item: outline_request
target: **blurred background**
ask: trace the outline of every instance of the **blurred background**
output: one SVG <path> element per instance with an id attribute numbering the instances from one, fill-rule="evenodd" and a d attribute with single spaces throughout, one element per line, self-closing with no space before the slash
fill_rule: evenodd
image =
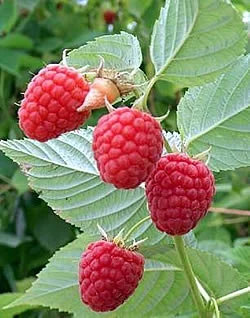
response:
<path id="1" fill-rule="evenodd" d="M 149 77 L 154 73 L 149 57 L 149 42 L 153 24 L 159 13 L 160 7 L 164 4 L 163 0 L 120 0 L 113 1 L 89 0 L 6 0 L 0 2 L 0 139 L 23 138 L 22 133 L 18 127 L 17 114 L 18 107 L 27 84 L 34 73 L 47 64 L 60 61 L 64 48 L 76 48 L 100 35 L 117 33 L 122 30 L 133 33 L 139 38 L 144 56 L 142 68 Z M 18 166 L 0 152 L 0 293 L 15 292 L 22 292 L 28 288 L 35 279 L 35 275 L 41 270 L 56 250 L 75 238 L 77 230 L 52 213 L 50 209 L 29 187 Z M 216 175 L 217 183 L 217 193 L 214 205 L 215 209 L 198 227 L 196 234 L 200 248 L 214 252 L 225 258 L 228 250 L 235 246 L 250 246 L 249 226 L 249 217 L 240 210 L 250 210 L 250 168 Z M 166 82 L 159 82 L 154 88 L 150 97 L 150 105 L 153 115 L 163 115 L 168 107 L 171 109 L 170 115 L 163 123 L 164 128 L 171 131 L 177 130 L 176 123 L 176 106 L 184 93 L 183 89 Z M 46 309 L 33 309 L 14 317 L 67 317 L 69 315 Z M 250 36 L 250 0 L 234 0 L 233 3 L 239 10 Z M 97 111 L 87 124 L 94 125 L 103 111 Z M 246 49 L 250 51 L 249 42 Z"/>

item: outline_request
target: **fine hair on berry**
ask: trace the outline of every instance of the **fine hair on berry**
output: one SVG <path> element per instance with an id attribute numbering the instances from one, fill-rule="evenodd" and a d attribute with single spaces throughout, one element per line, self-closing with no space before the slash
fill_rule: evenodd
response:
<path id="1" fill-rule="evenodd" d="M 50 64 L 33 77 L 24 95 L 19 112 L 19 124 L 26 136 L 43 142 L 57 137 L 63 133 L 77 129 L 80 126 L 87 120 L 90 114 L 89 110 L 80 113 L 76 111 L 83 103 L 89 91 L 89 85 L 83 77 L 73 68 L 55 64 Z"/>
<path id="2" fill-rule="evenodd" d="M 150 214 L 153 222 L 159 230 L 170 235 L 182 235 L 187 233 L 196 226 L 199 220 L 205 216 L 212 201 L 213 196 L 215 193 L 214 176 L 206 164 L 199 160 L 192 159 L 185 154 L 173 153 L 162 157 L 158 162 L 155 168 L 149 177 L 146 183 L 146 193 Z"/>
<path id="3" fill-rule="evenodd" d="M 101 177 L 105 182 L 113 184 L 116 188 L 128 189 L 135 188 L 145 181 L 153 169 L 156 163 L 160 158 L 163 146 L 163 139 L 160 125 L 150 114 L 126 107 L 122 107 L 102 117 L 99 121 L 94 131 L 93 140 L 93 148 L 94 154 Z"/>
<path id="4" fill-rule="evenodd" d="M 113 242 L 101 240 L 89 244 L 87 248 L 81 257 L 79 265 L 79 291 L 82 302 L 90 307 L 93 311 L 100 312 L 112 311 L 125 302 L 134 292 L 143 275 L 144 269 L 144 257 L 139 253 L 118 246 Z"/>

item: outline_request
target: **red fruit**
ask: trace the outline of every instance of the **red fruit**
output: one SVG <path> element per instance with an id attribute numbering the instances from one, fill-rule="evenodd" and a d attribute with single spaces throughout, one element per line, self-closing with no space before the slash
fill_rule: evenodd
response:
<path id="1" fill-rule="evenodd" d="M 108 24 L 114 24 L 115 20 L 116 20 L 117 16 L 116 12 L 115 12 L 112 10 L 106 10 L 103 14 L 104 21 Z"/>
<path id="2" fill-rule="evenodd" d="M 19 124 L 21 128 L 28 137 L 41 141 L 46 141 L 52 138 L 56 138 L 63 133 L 76 129 L 83 124 L 90 115 L 90 111 L 78 113 L 76 109 L 84 102 L 86 96 L 89 91 L 89 85 L 81 75 L 73 68 L 55 64 L 51 64 L 43 69 L 31 80 L 25 93 L 19 111 Z"/>
<path id="3" fill-rule="evenodd" d="M 127 298 L 133 294 L 143 274 L 144 268 L 144 258 L 141 254 L 119 247 L 114 242 L 98 241 L 89 245 L 81 258 L 79 266 L 79 289 L 82 302 L 89 306 L 94 311 L 99 312 L 112 311 L 122 304 Z"/>
<path id="4" fill-rule="evenodd" d="M 77 110 L 79 112 L 86 110 L 90 110 L 97 109 L 104 107 L 105 107 L 105 98 L 106 96 L 108 103 L 113 103 L 120 95 L 120 93 L 117 87 L 111 80 L 104 78 L 96 78 L 92 84 L 91 84 L 89 93 L 88 93 L 84 102 Z"/>
<path id="5" fill-rule="evenodd" d="M 145 181 L 153 169 L 156 163 L 160 158 L 162 151 L 163 141 L 160 124 L 149 114 L 133 109 L 127 107 L 123 107 L 116 110 L 107 115 L 103 116 L 99 121 L 94 131 L 93 141 L 92 145 L 95 157 L 101 177 L 105 182 L 113 184 L 115 187 L 124 189 L 135 188 L 141 183 Z"/>
<path id="6" fill-rule="evenodd" d="M 146 183 L 146 193 L 151 217 L 157 228 L 161 231 L 171 235 L 181 235 L 185 234 L 195 227 L 199 220 L 205 216 L 215 193 L 214 176 L 207 166 L 201 161 L 193 159 L 184 154 L 173 153 L 175 154 L 169 154 L 161 158 L 158 162 L 155 169 L 149 177 Z"/>

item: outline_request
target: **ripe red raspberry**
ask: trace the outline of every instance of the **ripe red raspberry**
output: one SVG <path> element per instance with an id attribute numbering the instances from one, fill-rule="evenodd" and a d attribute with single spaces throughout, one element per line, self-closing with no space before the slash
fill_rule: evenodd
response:
<path id="1" fill-rule="evenodd" d="M 85 80 L 75 69 L 60 65 L 52 64 L 43 69 L 31 80 L 25 93 L 19 111 L 19 124 L 21 128 L 28 137 L 41 141 L 46 141 L 52 138 L 56 138 L 63 133 L 73 130 L 77 128 L 84 123 L 91 113 L 87 111 L 79 113 L 76 110 L 84 101 L 89 89 L 89 85 Z"/>
<path id="2" fill-rule="evenodd" d="M 163 142 L 160 124 L 149 114 L 133 109 L 127 107 L 123 107 L 116 110 L 107 115 L 103 116 L 99 121 L 94 131 L 93 144 L 92 143 L 95 158 L 102 178 L 105 182 L 113 184 L 115 187 L 124 189 L 135 188 L 146 179 L 153 169 L 156 163 L 160 158 L 162 152 Z"/>
<path id="3" fill-rule="evenodd" d="M 146 183 L 146 193 L 151 217 L 156 226 L 159 230 L 171 235 L 181 235 L 185 234 L 195 227 L 199 220 L 205 216 L 215 193 L 214 176 L 207 166 L 201 161 L 193 159 L 184 154 L 173 153 L 175 154 L 169 154 L 161 158 L 158 162 L 155 169 L 149 177 Z"/>
<path id="4" fill-rule="evenodd" d="M 112 311 L 122 304 L 127 298 L 133 294 L 143 274 L 144 268 L 144 257 L 139 253 L 118 247 L 114 242 L 98 241 L 89 245 L 81 258 L 79 266 L 79 290 L 82 301 L 94 311 L 99 312 Z"/>
<path id="5" fill-rule="evenodd" d="M 116 20 L 117 16 L 116 12 L 115 12 L 112 10 L 106 10 L 103 14 L 104 21 L 108 24 L 114 24 L 115 20 Z"/>

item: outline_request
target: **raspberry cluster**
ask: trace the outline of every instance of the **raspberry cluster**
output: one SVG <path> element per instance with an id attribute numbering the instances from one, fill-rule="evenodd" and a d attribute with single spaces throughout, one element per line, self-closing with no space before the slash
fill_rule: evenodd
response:
<path id="1" fill-rule="evenodd" d="M 115 243 L 101 240 L 90 244 L 82 255 L 79 266 L 79 286 L 82 302 L 89 306 L 94 311 L 99 312 L 112 311 L 122 304 L 131 295 L 132 295 L 142 277 L 144 269 L 144 258 L 141 254 L 119 247 Z"/>
<path id="2" fill-rule="evenodd" d="M 173 153 L 161 157 L 163 148 L 163 138 L 160 124 L 148 113 L 140 111 L 134 108 L 123 107 L 101 117 L 94 131 L 92 147 L 99 171 L 102 179 L 120 189 L 132 189 L 137 187 L 146 180 L 146 193 L 150 215 L 153 222 L 159 230 L 171 235 L 181 235 L 185 234 L 195 227 L 199 220 L 206 215 L 215 192 L 214 177 L 211 171 L 202 161 L 193 159 L 182 153 Z M 63 133 L 76 129 L 86 121 L 93 109 L 101 108 L 107 101 L 111 103 L 121 96 L 133 90 L 133 84 L 123 86 L 104 76 L 98 77 L 90 84 L 73 68 L 60 65 L 48 65 L 35 76 L 29 84 L 19 110 L 19 125 L 27 136 L 42 142 L 57 137 Z M 140 254 L 124 247 L 112 241 L 102 240 L 90 244 L 80 259 L 79 270 L 79 288 L 82 301 L 93 310 L 99 312 L 112 311 L 125 302 L 133 293 L 142 277 L 144 269 L 144 257 Z M 114 23 L 114 15 L 107 11 L 104 19 L 109 23 Z"/>
<path id="3" fill-rule="evenodd" d="M 25 93 L 19 111 L 19 124 L 21 128 L 28 137 L 44 142 L 52 138 L 56 138 L 63 133 L 76 129 L 84 123 L 90 115 L 90 111 L 77 112 L 77 108 L 82 105 L 89 90 L 89 85 L 85 80 L 75 69 L 55 64 L 51 64 L 43 69 L 31 80 Z"/>
<path id="4" fill-rule="evenodd" d="M 215 192 L 214 177 L 212 173 L 206 165 L 202 162 L 191 158 L 184 154 L 173 153 L 165 156 L 159 160 L 155 169 L 146 182 L 146 193 L 151 217 L 156 226 L 159 230 L 171 235 L 182 235 L 193 229 L 201 218 L 205 216 L 210 205 Z"/>
<path id="5" fill-rule="evenodd" d="M 122 107 L 101 118 L 98 123 L 94 131 L 93 141 L 93 145 L 94 156 L 97 162 L 101 177 L 105 182 L 113 184 L 115 187 L 125 189 L 135 188 L 145 181 L 153 169 L 156 163 L 160 158 L 162 152 L 163 142 L 162 134 L 160 124 L 150 115 L 144 112 L 126 107 Z"/>

